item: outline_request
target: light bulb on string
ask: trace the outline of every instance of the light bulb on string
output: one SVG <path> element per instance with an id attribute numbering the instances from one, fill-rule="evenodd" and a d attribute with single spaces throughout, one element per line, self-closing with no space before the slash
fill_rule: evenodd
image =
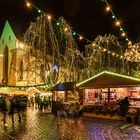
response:
<path id="1" fill-rule="evenodd" d="M 38 13 L 41 13 L 41 11 L 42 10 L 38 9 Z"/>
<path id="2" fill-rule="evenodd" d="M 115 15 L 107 1 L 108 0 L 101 0 L 103 1 L 107 4 L 106 11 L 110 11 L 113 19 L 115 19 L 116 23 L 115 22 L 116 26 L 119 26 L 120 30 L 121 32 L 122 30 L 123 35 L 122 33 L 122 36 L 126 36 L 125 38 L 127 42 L 128 41 L 128 37 L 127 36 L 123 33 L 124 31 L 120 24 L 120 21 L 118 21 Z M 93 46 L 97 45 L 95 43 L 91 43 L 93 42 L 85 38 L 82 36 L 80 36 L 76 33 L 72 31 L 72 35 L 75 35 L 73 36 L 78 35 L 79 36 L 79 40 L 82 40 L 84 38 L 84 40 L 86 40 L 88 44 L 90 42 Z M 31 7 L 31 6 L 36 9 L 39 13 L 42 13 L 40 12 L 45 13 L 39 9 L 31 3 L 28 1 L 26 1 L 26 3 L 27 7 Z M 107 52 L 113 54 L 111 55 L 116 55 L 114 56 L 118 55 L 113 52 L 106 49 Z M 68 30 L 67 26 L 66 28 L 65 26 L 64 31 L 67 32 Z M 51 16 L 47 16 L 48 20 L 51 20 Z M 58 26 L 61 24 L 58 22 L 55 24 Z M 98 48 L 101 49 L 101 47 Z"/>
<path id="3" fill-rule="evenodd" d="M 48 20 L 51 20 L 51 16 L 49 15 L 47 15 Z"/>
<path id="4" fill-rule="evenodd" d="M 121 26 L 120 31 L 123 31 L 123 28 Z"/>
<path id="5" fill-rule="evenodd" d="M 95 46 L 96 44 L 96 42 L 94 42 L 93 41 L 92 46 Z"/>
<path id="6" fill-rule="evenodd" d="M 106 9 L 107 12 L 110 11 L 111 7 L 110 9 L 110 6 L 107 6 Z"/>
<path id="7" fill-rule="evenodd" d="M 128 38 L 124 39 L 127 41 L 128 41 Z"/>
<path id="8" fill-rule="evenodd" d="M 130 41 L 129 40 L 128 45 L 132 45 L 132 42 Z"/>
<path id="9" fill-rule="evenodd" d="M 124 37 L 126 34 L 124 31 L 121 35 Z"/>
<path id="10" fill-rule="evenodd" d="M 113 56 L 116 54 L 113 52 L 112 55 Z"/>
<path id="11" fill-rule="evenodd" d="M 112 15 L 112 18 L 115 19 L 115 15 Z"/>
<path id="12" fill-rule="evenodd" d="M 120 21 L 116 21 L 115 24 L 116 26 L 120 26 Z"/>
<path id="13" fill-rule="evenodd" d="M 30 8 L 31 7 L 31 3 L 28 1 L 26 1 L 26 6 Z"/>
<path id="14" fill-rule="evenodd" d="M 65 26 L 64 31 L 67 32 L 68 30 L 67 26 L 66 28 Z"/>
<path id="15" fill-rule="evenodd" d="M 75 36 L 76 34 L 76 32 L 71 33 Z"/>
<path id="16" fill-rule="evenodd" d="M 58 22 L 55 24 L 58 26 L 61 24 Z"/>
<path id="17" fill-rule="evenodd" d="M 80 35 L 79 40 L 82 40 L 84 38 L 81 36 Z"/>

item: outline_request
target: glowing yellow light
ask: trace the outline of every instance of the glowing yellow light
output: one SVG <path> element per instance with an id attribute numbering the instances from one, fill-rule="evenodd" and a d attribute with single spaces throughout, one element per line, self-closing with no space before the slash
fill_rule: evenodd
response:
<path id="1" fill-rule="evenodd" d="M 94 42 L 93 41 L 92 46 L 95 46 L 97 44 Z"/>
<path id="2" fill-rule="evenodd" d="M 116 53 L 112 53 L 113 57 L 115 54 Z"/>
<path id="3" fill-rule="evenodd" d="M 49 15 L 47 16 L 48 20 L 51 20 L 51 16 Z"/>
<path id="4" fill-rule="evenodd" d="M 106 11 L 109 11 L 110 9 L 110 7 L 108 5 L 106 8 Z"/>
<path id="5" fill-rule="evenodd" d="M 131 45 L 133 43 L 130 41 L 129 40 L 128 45 Z"/>
<path id="6" fill-rule="evenodd" d="M 81 36 L 78 38 L 81 40 L 84 38 Z"/>
<path id="7" fill-rule="evenodd" d="M 120 22 L 118 21 L 116 21 L 116 26 L 119 26 L 120 24 Z"/>
<path id="8" fill-rule="evenodd" d="M 132 48 L 132 46 L 130 45 L 128 45 L 128 48 Z"/>
<path id="9" fill-rule="evenodd" d="M 120 35 L 125 36 L 126 34 L 124 32 Z"/>
<path id="10" fill-rule="evenodd" d="M 26 4 L 27 7 L 31 7 L 31 3 L 27 1 Z"/>
<path id="11" fill-rule="evenodd" d="M 68 28 L 64 28 L 65 33 L 67 30 L 68 32 Z"/>
<path id="12" fill-rule="evenodd" d="M 23 48 L 24 46 L 24 44 L 20 42 L 19 44 L 19 48 Z"/>

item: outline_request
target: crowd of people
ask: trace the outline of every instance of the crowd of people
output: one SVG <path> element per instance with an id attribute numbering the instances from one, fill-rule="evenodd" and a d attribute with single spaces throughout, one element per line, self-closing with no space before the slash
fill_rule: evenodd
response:
<path id="1" fill-rule="evenodd" d="M 27 107 L 34 107 L 36 109 L 43 110 L 47 109 L 46 110 L 51 107 L 51 101 L 50 96 L 40 96 L 40 94 L 36 94 L 31 96 L 23 95 L 15 95 L 5 94 L 1 94 L 0 97 L 0 111 L 3 115 L 2 120 L 4 124 L 4 126 L 8 125 L 7 122 L 8 115 L 10 117 L 13 125 L 14 125 L 15 120 L 16 120 L 14 116 L 15 116 L 15 113 L 18 117 L 18 120 L 20 124 L 22 120 L 25 116 L 26 118 L 26 113 Z"/>
<path id="2" fill-rule="evenodd" d="M 35 94 L 34 96 L 28 96 L 28 104 L 29 108 L 31 106 L 33 106 L 37 109 L 43 110 L 47 109 L 51 107 L 51 97 L 49 96 L 43 96 L 39 94 Z"/>
<path id="3" fill-rule="evenodd" d="M 15 121 L 14 118 L 14 117 L 15 112 L 18 116 L 18 120 L 21 124 L 22 117 L 23 117 L 27 107 L 27 96 L 21 95 L 13 95 L 3 94 L 2 96 L 1 94 L 0 101 L 0 111 L 1 111 L 3 115 L 3 119 L 2 119 L 5 127 L 7 125 L 6 120 L 7 116 L 10 116 L 12 121 L 13 126 Z"/>

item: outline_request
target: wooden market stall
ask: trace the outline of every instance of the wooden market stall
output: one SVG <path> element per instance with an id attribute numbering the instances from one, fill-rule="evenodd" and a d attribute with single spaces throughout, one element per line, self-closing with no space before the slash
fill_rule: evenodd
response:
<path id="1" fill-rule="evenodd" d="M 56 112 L 58 108 L 58 106 L 61 106 L 62 105 L 67 111 L 68 112 L 74 111 L 78 109 L 79 108 L 80 108 L 79 104 L 76 103 L 79 101 L 79 97 L 78 93 L 75 89 L 75 83 L 73 82 L 62 82 L 64 83 L 59 83 L 52 88 L 51 90 L 53 93 L 52 111 L 52 112 L 56 114 Z"/>
<path id="2" fill-rule="evenodd" d="M 76 84 L 76 85 L 79 89 L 83 91 L 83 104 L 86 109 L 87 106 L 87 112 L 93 111 L 93 110 L 98 114 L 102 112 L 104 117 L 109 111 L 112 115 L 118 112 L 119 115 L 119 112 L 118 101 L 127 96 L 130 98 L 130 103 L 132 107 L 135 107 L 136 105 L 140 107 L 140 79 L 124 75 L 106 71 L 104 71 L 90 78 L 85 80 L 82 82 Z M 96 105 L 96 109 L 95 107 Z"/>

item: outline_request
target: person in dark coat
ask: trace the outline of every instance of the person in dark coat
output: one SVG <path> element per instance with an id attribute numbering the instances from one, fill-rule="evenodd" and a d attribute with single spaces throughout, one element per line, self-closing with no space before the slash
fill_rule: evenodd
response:
<path id="1" fill-rule="evenodd" d="M 6 115 L 7 117 L 6 113 L 7 114 L 12 117 L 12 122 L 14 125 L 14 98 L 7 95 L 4 95 L 2 100 L 2 104 L 3 118 L 4 126 L 8 125 L 6 123 Z"/>
<path id="2" fill-rule="evenodd" d="M 130 104 L 129 103 L 128 97 L 125 97 L 124 99 L 119 102 L 120 108 L 120 113 L 121 117 L 125 117 L 126 113 L 128 112 L 128 108 Z"/>

